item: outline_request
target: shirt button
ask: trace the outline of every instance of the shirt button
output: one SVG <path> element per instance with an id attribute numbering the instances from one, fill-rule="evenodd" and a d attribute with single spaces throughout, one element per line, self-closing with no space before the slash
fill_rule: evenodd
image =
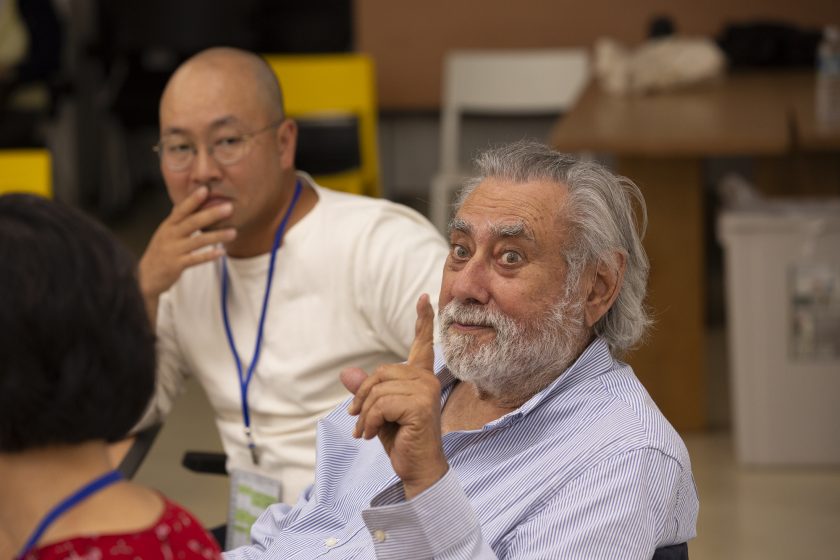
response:
<path id="1" fill-rule="evenodd" d="M 375 541 L 380 543 L 385 541 L 387 536 L 384 530 L 377 530 L 373 532 L 373 537 Z"/>
<path id="2" fill-rule="evenodd" d="M 334 537 L 330 537 L 326 539 L 325 539 L 324 543 L 326 547 L 331 548 L 337 545 L 339 540 Z"/>

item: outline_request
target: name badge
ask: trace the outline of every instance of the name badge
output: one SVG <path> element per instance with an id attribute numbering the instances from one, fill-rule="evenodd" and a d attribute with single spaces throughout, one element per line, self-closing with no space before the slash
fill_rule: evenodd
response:
<path id="1" fill-rule="evenodd" d="M 257 519 L 269 506 L 282 500 L 282 484 L 278 481 L 258 473 L 237 469 L 233 469 L 230 475 L 230 502 L 228 510 L 228 515 L 225 550 L 231 550 L 238 547 L 250 544 L 250 531 L 252 526 Z"/>

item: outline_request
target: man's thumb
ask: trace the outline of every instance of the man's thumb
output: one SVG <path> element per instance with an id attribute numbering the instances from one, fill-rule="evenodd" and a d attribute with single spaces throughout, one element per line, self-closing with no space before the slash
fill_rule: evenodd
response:
<path id="1" fill-rule="evenodd" d="M 340 373 L 340 379 L 342 383 L 350 393 L 355 394 L 361 385 L 368 376 L 361 368 L 353 367 L 343 369 Z"/>

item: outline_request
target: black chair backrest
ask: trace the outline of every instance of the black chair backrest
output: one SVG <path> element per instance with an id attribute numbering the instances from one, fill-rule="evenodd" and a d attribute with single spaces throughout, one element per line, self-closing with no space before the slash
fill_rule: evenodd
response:
<path id="1" fill-rule="evenodd" d="M 673 545 L 656 549 L 654 554 L 652 560 L 688 560 L 688 551 L 687 542 Z"/>
<path id="2" fill-rule="evenodd" d="M 155 424 L 135 434 L 133 443 L 119 465 L 118 470 L 122 473 L 125 478 L 130 479 L 135 475 L 152 446 L 161 428 L 161 424 Z"/>
<path id="3" fill-rule="evenodd" d="M 359 125 L 358 118 L 354 116 L 331 116 L 322 118 L 302 118 L 296 119 L 298 126 L 298 137 L 295 163 L 297 168 L 314 175 L 333 174 L 361 168 L 361 151 L 359 139 Z"/>

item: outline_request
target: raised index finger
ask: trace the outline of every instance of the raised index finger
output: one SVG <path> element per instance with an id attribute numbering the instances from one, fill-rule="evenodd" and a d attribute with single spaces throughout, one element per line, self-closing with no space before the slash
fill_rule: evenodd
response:
<path id="1" fill-rule="evenodd" d="M 434 366 L 433 336 L 434 330 L 434 312 L 430 302 L 428 294 L 422 294 L 418 300 L 416 307 L 417 317 L 415 325 L 415 337 L 410 350 L 407 362 L 409 365 L 432 371 Z"/>

